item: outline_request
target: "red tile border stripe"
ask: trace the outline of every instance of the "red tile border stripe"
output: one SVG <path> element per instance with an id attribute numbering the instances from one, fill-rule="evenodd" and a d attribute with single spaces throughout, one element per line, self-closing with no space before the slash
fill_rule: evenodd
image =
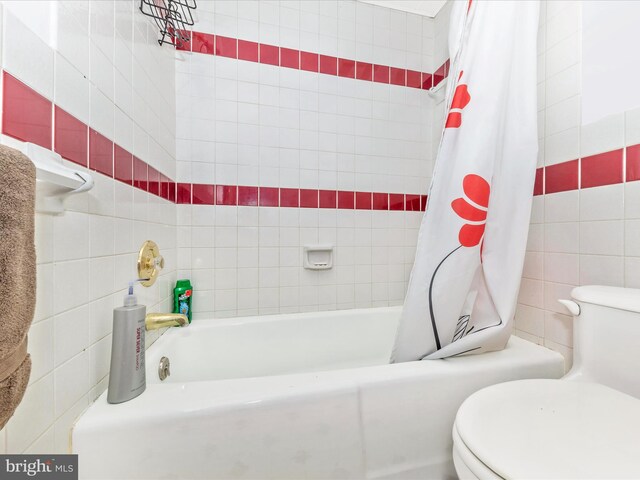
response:
<path id="1" fill-rule="evenodd" d="M 582 158 L 581 161 L 581 188 L 588 188 L 607 185 L 618 184 L 623 182 L 623 149 L 616 150 Z"/>
<path id="2" fill-rule="evenodd" d="M 294 49 L 222 36 L 192 30 L 190 34 L 191 41 L 184 43 L 178 50 L 202 54 L 219 56 L 258 63 L 334 76 L 394 85 L 418 89 L 427 90 L 439 84 L 448 75 L 449 61 L 440 66 L 435 72 L 428 73 L 385 65 L 376 65 L 359 61 L 311 52 L 302 51 Z"/>
<path id="3" fill-rule="evenodd" d="M 175 181 L 69 114 L 7 72 L 3 70 L 3 133 L 23 141 L 39 142 L 53 148 L 65 158 L 109 177 L 177 204 L 232 205 L 270 207 L 317 208 L 398 211 L 426 211 L 427 195 L 395 193 L 267 187 L 235 185 L 194 184 Z M 626 147 L 536 169 L 533 195 L 535 196 L 635 181 L 640 181 L 640 144 Z M 350 78 L 352 65 L 355 78 L 375 80 L 376 70 L 382 83 L 401 83 L 401 74 L 393 72 L 387 67 L 356 62 L 344 64 L 343 73 Z M 258 58 L 261 45 L 234 39 L 227 39 L 219 44 L 225 56 L 236 58 Z M 25 119 L 15 107 L 16 103 L 25 98 L 36 105 L 35 111 L 27 114 L 36 115 L 35 131 L 24 129 Z M 317 72 L 320 67 L 320 55 L 299 51 L 299 68 Z M 194 36 L 192 43 L 203 46 L 200 50 L 209 51 L 217 42 L 217 37 Z M 417 83 L 417 72 L 404 71 L 406 86 Z M 421 80 L 424 88 L 431 83 L 432 75 L 422 73 Z M 436 74 L 447 75 L 448 65 L 447 61 Z M 335 57 L 330 57 L 329 69 L 335 59 L 337 75 L 340 65 Z M 291 51 L 289 61 L 294 65 L 297 51 Z"/>
<path id="4" fill-rule="evenodd" d="M 31 142 L 49 149 L 53 149 L 65 159 L 111 178 L 140 189 L 157 196 L 176 203 L 176 182 L 101 134 L 38 93 L 8 72 L 3 71 L 3 101 L 2 130 L 4 134 L 25 142 Z M 189 204 L 192 199 L 189 193 Z"/>
<path id="5" fill-rule="evenodd" d="M 38 105 L 29 115 L 37 114 L 39 119 L 33 131 L 22 127 L 23 119 L 17 108 L 13 112 L 5 110 L 3 116 L 3 133 L 23 141 L 40 143 L 49 148 L 53 147 L 66 159 L 106 176 L 177 204 L 310 208 L 409 211 L 424 211 L 427 196 L 395 193 L 328 190 L 230 185 L 197 184 L 177 182 L 63 110 L 8 73 L 4 71 L 3 105 L 11 107 L 18 100 L 26 98 Z M 261 50 L 248 42 L 225 39 L 218 44 L 219 37 L 194 32 L 189 48 L 195 45 L 202 52 L 218 51 L 229 57 L 264 58 L 257 56 Z M 390 83 L 389 67 L 368 64 L 343 62 L 341 67 L 345 76 L 371 76 L 374 68 L 385 73 L 384 83 Z M 291 67 L 295 68 L 298 57 L 298 68 L 319 71 L 321 56 L 304 52 L 292 51 L 287 53 Z M 338 58 L 329 57 L 328 69 L 333 69 L 334 59 L 337 74 Z M 395 72 L 395 83 L 400 83 L 401 76 L 407 74 Z M 275 51 L 270 50 L 265 60 L 275 59 Z M 282 53 L 277 50 L 279 59 Z"/>

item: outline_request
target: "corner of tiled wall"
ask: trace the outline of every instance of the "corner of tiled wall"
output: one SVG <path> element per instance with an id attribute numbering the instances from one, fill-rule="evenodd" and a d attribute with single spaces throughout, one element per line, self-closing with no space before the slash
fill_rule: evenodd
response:
<path id="1" fill-rule="evenodd" d="M 413 260 L 421 213 L 404 207 L 426 193 L 432 170 L 433 101 L 421 86 L 420 72 L 434 72 L 434 19 L 351 0 L 284 2 L 201 2 L 200 18 L 187 51 L 177 51 L 176 78 L 177 126 L 177 178 L 184 186 L 186 205 L 178 205 L 178 275 L 191 277 L 195 285 L 194 314 L 200 318 L 393 305 L 402 303 Z M 320 243 L 335 245 L 335 267 L 326 273 L 302 269 L 302 246 Z M 331 198 L 332 208 L 316 207 L 323 192 Z M 400 84 L 392 84 L 389 72 L 392 66 L 401 74 Z M 385 83 L 373 81 L 372 66 L 377 64 Z M 388 208 L 389 200 L 399 196 L 402 210 Z M 383 209 L 373 209 L 371 201 L 379 194 Z M 408 71 L 420 80 L 413 86 L 407 84 Z M 302 205 L 305 195 L 309 195 L 310 205 Z M 358 206 L 359 194 L 368 206 Z M 242 200 L 241 189 L 249 196 Z"/>
<path id="2" fill-rule="evenodd" d="M 177 270 L 176 205 L 159 196 L 142 190 L 113 177 L 113 156 L 109 157 L 111 173 L 86 169 L 88 155 L 92 149 L 84 144 L 83 166 L 64 160 L 75 169 L 85 169 L 92 174 L 96 184 L 91 192 L 68 198 L 65 214 L 57 216 L 36 214 L 37 291 L 35 319 L 29 334 L 29 351 L 34 365 L 24 400 L 0 435 L 0 453 L 38 453 L 67 452 L 70 426 L 77 416 L 106 389 L 110 357 L 112 309 L 121 303 L 128 282 L 136 277 L 137 251 L 144 240 L 153 239 L 160 245 L 167 267 L 152 288 L 136 288 L 140 303 L 146 304 L 149 311 L 170 311 L 172 290 Z M 60 109 L 86 133 L 88 127 L 109 145 L 113 142 L 165 175 L 175 178 L 175 140 L 174 51 L 157 46 L 155 28 L 139 13 L 136 1 L 102 1 L 2 2 L 2 69 L 11 76 L 10 81 L 41 100 L 51 111 Z M 1 142 L 11 145 L 19 144 L 15 131 L 5 125 Z M 3 115 L 10 115 L 7 105 L 3 101 Z M 158 336 L 156 332 L 148 336 L 148 344 Z"/>
<path id="3" fill-rule="evenodd" d="M 582 3 L 577 1 L 542 2 L 538 44 L 539 156 L 538 167 L 544 174 L 544 195 L 534 196 L 529 238 L 515 325 L 515 334 L 563 353 L 568 370 L 572 363 L 572 318 L 556 300 L 569 297 L 574 286 L 596 284 L 639 288 L 640 282 L 638 276 L 640 224 L 640 183 L 631 175 L 640 136 L 639 109 L 619 113 L 582 126 Z"/>

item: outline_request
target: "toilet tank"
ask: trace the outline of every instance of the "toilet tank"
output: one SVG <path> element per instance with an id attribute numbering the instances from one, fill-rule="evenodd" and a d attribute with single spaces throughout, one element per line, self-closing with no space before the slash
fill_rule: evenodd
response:
<path id="1" fill-rule="evenodd" d="M 572 368 L 564 378 L 568 380 L 578 380 L 598 382 L 640 398 L 640 289 L 600 286 L 582 286 L 574 289 L 571 294 L 573 301 L 561 301 L 574 315 L 573 329 L 574 341 L 574 360 Z"/>

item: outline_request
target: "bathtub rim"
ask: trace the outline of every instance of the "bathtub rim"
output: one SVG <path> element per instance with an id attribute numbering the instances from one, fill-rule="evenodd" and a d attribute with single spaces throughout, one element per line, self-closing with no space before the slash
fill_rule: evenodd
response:
<path id="1" fill-rule="evenodd" d="M 509 368 L 558 364 L 564 366 L 563 356 L 557 352 L 512 335 L 503 350 L 444 359 L 416 361 L 346 369 L 340 369 L 316 372 L 217 380 L 207 380 L 177 383 L 149 383 L 144 393 L 132 400 L 119 404 L 108 404 L 106 400 L 107 392 L 103 392 L 76 421 L 71 432 L 72 439 L 84 429 L 110 429 L 123 422 L 139 423 L 177 421 L 182 417 L 191 415 L 214 414 L 232 409 L 247 408 L 254 404 L 287 401 L 310 395 L 321 395 L 328 392 L 353 391 L 383 381 L 390 385 L 413 378 L 440 376 L 449 376 L 461 368 L 476 370 L 481 373 L 497 363 L 509 362 Z"/>

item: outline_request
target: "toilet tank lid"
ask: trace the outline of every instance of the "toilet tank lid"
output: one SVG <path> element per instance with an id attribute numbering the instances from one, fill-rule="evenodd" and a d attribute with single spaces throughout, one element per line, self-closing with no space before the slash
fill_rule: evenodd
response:
<path id="1" fill-rule="evenodd" d="M 581 286 L 573 289 L 571 295 L 574 300 L 581 302 L 594 304 L 608 307 L 640 313 L 640 289 L 593 285 L 591 286 Z"/>

